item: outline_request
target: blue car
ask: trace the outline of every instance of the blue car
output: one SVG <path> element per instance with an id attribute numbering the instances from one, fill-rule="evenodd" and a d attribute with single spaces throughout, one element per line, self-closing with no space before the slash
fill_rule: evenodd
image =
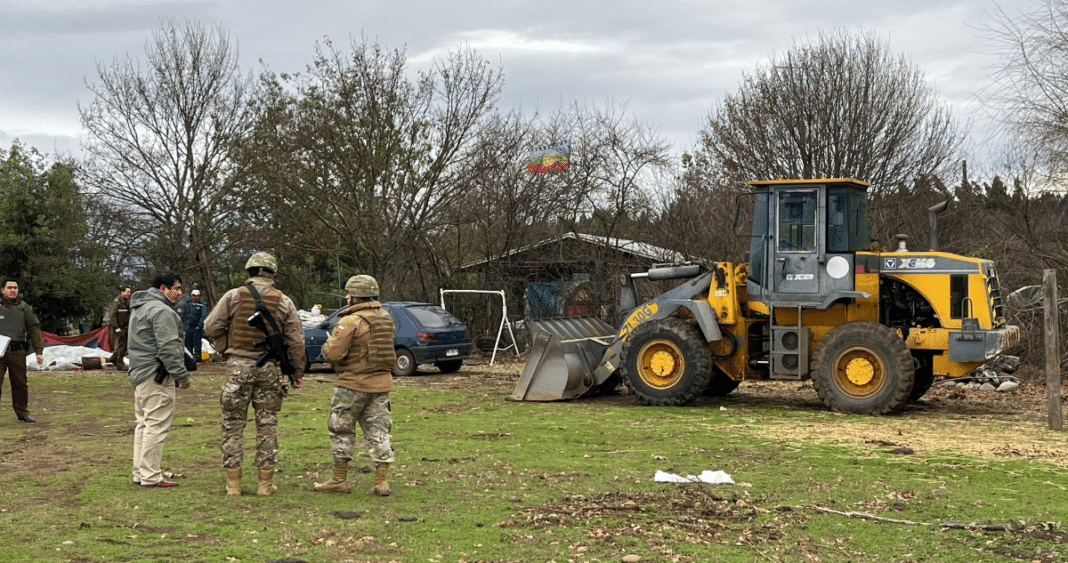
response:
<path id="1" fill-rule="evenodd" d="M 472 346 L 469 329 L 460 320 L 438 305 L 429 303 L 409 302 L 381 302 L 383 309 L 390 313 L 395 326 L 394 343 L 397 359 L 393 374 L 397 376 L 407 376 L 413 374 L 419 364 L 433 364 L 443 373 L 453 373 L 460 369 L 464 360 L 470 357 Z M 304 336 L 308 369 L 314 363 L 326 363 L 321 354 L 321 348 L 338 321 L 338 312 L 334 312 L 315 327 L 304 329 Z"/>

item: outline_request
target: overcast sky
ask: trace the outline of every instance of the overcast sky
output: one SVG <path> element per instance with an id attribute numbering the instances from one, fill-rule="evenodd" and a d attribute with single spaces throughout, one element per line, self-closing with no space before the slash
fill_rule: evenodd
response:
<path id="1" fill-rule="evenodd" d="M 506 81 L 499 109 L 552 110 L 575 101 L 603 107 L 606 103 L 625 104 L 632 117 L 654 127 L 680 153 L 693 147 L 702 122 L 716 101 L 737 90 L 743 72 L 750 72 L 795 44 L 830 30 L 867 31 L 884 40 L 893 52 L 907 54 L 950 105 L 956 118 L 982 120 L 977 96 L 997 62 L 981 32 L 999 5 L 1012 15 L 1031 8 L 1036 0 L 817 0 L 698 0 L 541 2 L 505 0 L 376 0 L 144 1 L 0 1 L 0 147 L 9 148 L 15 138 L 44 152 L 80 155 L 79 140 L 83 135 L 77 107 L 93 101 L 85 83 L 97 81 L 97 66 L 130 56 L 144 60 L 145 42 L 163 18 L 223 25 L 238 43 L 245 71 L 259 71 L 261 59 L 275 72 L 301 71 L 313 57 L 314 43 L 328 36 L 339 48 L 363 36 L 390 49 L 403 48 L 416 69 L 460 46 L 469 46 L 487 59 L 503 66 Z"/>

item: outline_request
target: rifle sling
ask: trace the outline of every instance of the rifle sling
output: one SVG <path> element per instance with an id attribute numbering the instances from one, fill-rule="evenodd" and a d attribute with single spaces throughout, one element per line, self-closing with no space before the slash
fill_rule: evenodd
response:
<path id="1" fill-rule="evenodd" d="M 261 296 L 252 283 L 250 282 L 246 284 L 256 303 L 257 310 L 259 310 L 273 331 L 273 334 L 280 334 L 280 331 L 273 317 L 267 308 Z"/>
<path id="2" fill-rule="evenodd" d="M 281 333 L 276 322 L 259 293 L 250 281 L 247 286 L 255 300 L 257 309 L 269 324 L 273 332 L 265 335 L 268 339 L 275 334 L 284 337 Z M 294 380 L 291 362 L 288 356 L 288 350 L 284 347 L 278 352 L 282 355 L 278 360 L 284 372 L 292 383 Z M 269 349 L 264 355 L 265 358 L 269 353 Z M 288 371 L 286 366 L 289 366 Z"/>

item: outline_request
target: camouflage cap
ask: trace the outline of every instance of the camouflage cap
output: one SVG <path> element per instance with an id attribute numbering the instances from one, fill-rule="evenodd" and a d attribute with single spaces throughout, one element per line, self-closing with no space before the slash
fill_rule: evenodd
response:
<path id="1" fill-rule="evenodd" d="M 372 277 L 368 275 L 356 275 L 349 278 L 345 286 L 349 296 L 362 297 L 377 297 L 379 294 L 379 286 L 377 281 Z"/>
<path id="2" fill-rule="evenodd" d="M 277 262 L 273 255 L 265 252 L 257 252 L 250 257 L 246 263 L 245 268 L 247 270 L 251 268 L 260 268 L 265 269 L 273 273 L 277 273 Z"/>

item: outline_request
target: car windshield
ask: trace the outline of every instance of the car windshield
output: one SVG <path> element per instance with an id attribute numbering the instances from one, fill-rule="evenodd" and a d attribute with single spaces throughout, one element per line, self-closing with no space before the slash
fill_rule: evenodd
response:
<path id="1" fill-rule="evenodd" d="M 441 328 L 453 326 L 462 326 L 463 323 L 447 311 L 436 305 L 418 305 L 405 308 L 416 320 L 421 325 L 428 328 Z"/>

